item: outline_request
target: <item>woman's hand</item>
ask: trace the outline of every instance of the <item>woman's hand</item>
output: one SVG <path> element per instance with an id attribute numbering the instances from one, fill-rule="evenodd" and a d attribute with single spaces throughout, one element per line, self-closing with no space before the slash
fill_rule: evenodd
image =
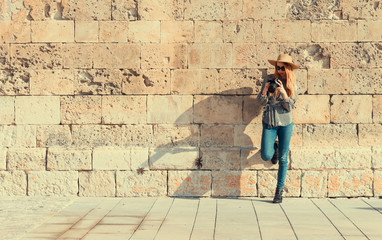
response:
<path id="1" fill-rule="evenodd" d="M 280 86 L 278 88 L 283 97 L 284 100 L 288 98 L 287 92 L 286 91 L 281 81 L 279 80 L 277 80 L 276 83 L 277 84 Z"/>
<path id="2" fill-rule="evenodd" d="M 264 87 L 263 92 L 262 90 L 262 95 L 266 95 L 268 91 L 269 85 L 270 87 L 270 82 L 267 82 Z"/>

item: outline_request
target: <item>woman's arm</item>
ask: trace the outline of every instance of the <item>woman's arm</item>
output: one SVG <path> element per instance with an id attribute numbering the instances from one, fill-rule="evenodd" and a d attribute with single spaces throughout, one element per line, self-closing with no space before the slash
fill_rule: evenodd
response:
<path id="1" fill-rule="evenodd" d="M 268 102 L 268 98 L 267 94 L 269 86 L 270 85 L 266 77 L 266 79 L 263 80 L 262 87 L 257 97 L 257 101 L 262 105 L 266 105 Z"/>

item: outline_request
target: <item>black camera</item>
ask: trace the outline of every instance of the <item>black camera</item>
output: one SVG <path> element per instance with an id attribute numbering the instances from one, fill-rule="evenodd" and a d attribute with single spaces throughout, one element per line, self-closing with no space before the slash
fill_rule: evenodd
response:
<path id="1" fill-rule="evenodd" d="M 274 93 L 277 87 L 278 89 L 279 85 L 276 83 L 278 80 L 278 78 L 276 78 L 268 81 L 270 84 L 268 90 L 269 93 Z"/>

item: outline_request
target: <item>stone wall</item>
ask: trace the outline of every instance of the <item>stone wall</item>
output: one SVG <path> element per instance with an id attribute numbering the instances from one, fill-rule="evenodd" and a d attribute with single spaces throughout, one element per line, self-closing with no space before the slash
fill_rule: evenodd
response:
<path id="1" fill-rule="evenodd" d="M 296 73 L 300 94 L 294 114 L 295 123 L 291 146 L 289 170 L 286 182 L 287 196 L 300 197 L 331 197 L 378 196 L 382 194 L 382 2 L 353 0 L 134 0 L 0 0 L 0 195 L 124 196 L 273 196 L 276 182 L 276 167 L 260 160 L 261 118 L 262 108 L 254 101 L 263 77 L 274 71 L 266 59 L 275 58 L 281 52 L 290 54 L 301 67 Z"/>

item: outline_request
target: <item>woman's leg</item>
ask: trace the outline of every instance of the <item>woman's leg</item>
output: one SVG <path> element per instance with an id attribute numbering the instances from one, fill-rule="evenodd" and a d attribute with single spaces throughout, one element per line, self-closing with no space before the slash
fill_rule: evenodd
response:
<path id="1" fill-rule="evenodd" d="M 279 165 L 277 183 L 277 188 L 281 190 L 284 186 L 285 181 L 287 172 L 288 162 L 289 147 L 293 129 L 293 123 L 283 127 L 279 127 L 278 129 L 279 149 Z"/>
<path id="2" fill-rule="evenodd" d="M 275 151 L 274 146 L 275 141 L 277 136 L 277 128 L 270 128 L 269 130 L 267 124 L 263 123 L 263 129 L 261 143 L 261 157 L 264 161 L 268 161 L 272 159 L 273 156 Z"/>

